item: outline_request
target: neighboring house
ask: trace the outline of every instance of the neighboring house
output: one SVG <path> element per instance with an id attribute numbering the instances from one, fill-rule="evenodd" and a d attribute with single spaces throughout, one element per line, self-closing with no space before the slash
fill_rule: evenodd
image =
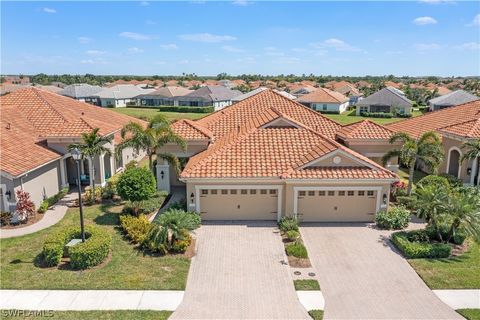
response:
<path id="1" fill-rule="evenodd" d="M 186 95 L 174 98 L 176 102 L 177 100 L 179 106 L 214 106 L 215 111 L 220 110 L 232 104 L 232 99 L 243 94 L 237 90 L 233 90 L 223 86 L 213 86 L 209 85 L 200 88 Z"/>
<path id="2" fill-rule="evenodd" d="M 309 85 L 295 85 L 290 89 L 290 93 L 298 98 L 302 96 L 310 93 L 318 89 L 319 88 Z"/>
<path id="3" fill-rule="evenodd" d="M 327 83 L 326 86 L 327 88 L 340 93 L 349 98 L 349 100 L 350 104 L 354 104 L 358 102 L 359 98 L 363 95 L 354 85 L 346 81 L 341 81 L 337 82 L 333 81 L 334 82 Z"/>
<path id="4" fill-rule="evenodd" d="M 349 103 L 349 98 L 338 92 L 330 90 L 326 88 L 317 88 L 316 90 L 308 94 L 303 95 L 296 100 L 308 107 L 320 112 L 331 113 L 341 113 L 347 110 Z"/>
<path id="5" fill-rule="evenodd" d="M 2 76 L 2 83 L 5 84 L 25 85 L 29 85 L 30 83 L 30 77 L 26 76 Z"/>
<path id="6" fill-rule="evenodd" d="M 480 176 L 479 163 L 480 159 L 461 161 L 463 155 L 465 150 L 462 150 L 462 144 L 470 139 L 480 139 L 480 100 L 476 100 L 465 104 L 432 112 L 416 117 L 386 125 L 387 128 L 396 132 L 405 132 L 416 138 L 420 137 L 424 132 L 433 131 L 439 133 L 442 137 L 442 143 L 444 147 L 445 154 L 445 158 L 439 169 L 439 173 L 449 173 L 459 178 L 465 183 L 479 185 Z"/>
<path id="7" fill-rule="evenodd" d="M 131 103 L 136 103 L 136 97 L 143 94 L 147 94 L 156 90 L 152 89 L 143 89 L 135 85 L 129 84 L 121 84 L 109 88 L 105 88 L 101 91 L 95 94 L 92 98 L 98 98 L 99 105 L 103 107 L 125 107 Z"/>
<path id="8" fill-rule="evenodd" d="M 393 87 L 386 87 L 359 101 L 356 105 L 356 114 L 360 115 L 365 112 L 384 113 L 388 113 L 411 114 L 411 111 L 413 103 L 407 98 L 402 91 L 397 89 Z"/>
<path id="9" fill-rule="evenodd" d="M 86 84 L 73 84 L 67 86 L 57 93 L 61 95 L 70 97 L 79 101 L 97 105 L 99 104 L 98 98 L 94 96 L 103 90 L 103 87 Z"/>
<path id="10" fill-rule="evenodd" d="M 387 210 L 391 183 L 399 179 L 396 175 L 363 155 L 336 141 L 337 134 L 344 126 L 306 107 L 271 90 L 264 90 L 227 108 L 196 121 L 180 120 L 172 125 L 173 130 L 187 141 L 187 148 L 185 152 L 173 144 L 169 144 L 157 152 L 172 152 L 187 163 L 180 176 L 165 162 L 157 164 L 157 184 L 159 190 L 169 190 L 172 185 L 183 186 L 186 190 L 188 209 L 199 212 L 204 220 L 277 220 L 284 216 L 297 215 L 302 221 L 372 221 L 379 210 Z M 372 135 L 370 139 L 374 141 L 376 137 Z"/>
<path id="11" fill-rule="evenodd" d="M 233 102 L 238 102 L 246 99 L 263 91 L 268 90 L 269 89 L 265 87 L 262 87 L 258 88 L 238 96 L 233 98 L 232 101 Z M 285 91 L 273 90 L 276 92 L 290 99 L 295 100 L 296 98 L 295 96 Z"/>
<path id="12" fill-rule="evenodd" d="M 15 209 L 15 195 L 17 190 L 22 189 L 30 193 L 31 197 L 37 208 L 43 200 L 56 194 L 64 187 L 77 184 L 76 164 L 68 151 L 69 144 L 81 142 L 81 133 L 90 132 L 95 128 L 100 128 L 99 133 L 104 136 L 113 136 L 113 141 L 105 146 L 112 151 L 112 155 L 104 154 L 94 159 L 96 171 L 94 177 L 89 177 L 89 169 L 90 161 L 86 159 L 82 161 L 81 172 L 84 180 L 91 183 L 94 178 L 97 185 L 104 185 L 107 179 L 120 170 L 124 165 L 132 160 L 140 160 L 145 155 L 142 151 L 139 155 L 131 148 L 125 149 L 119 158 L 115 158 L 114 147 L 121 141 L 120 130 L 126 124 L 132 121 L 145 125 L 143 121 L 111 111 L 33 87 L 29 87 L 4 96 L 0 98 L 1 112 L 0 176 L 1 177 L 0 188 L 1 211 L 11 211 Z"/>
<path id="13" fill-rule="evenodd" d="M 451 90 L 446 87 L 442 86 L 440 86 L 436 88 L 437 90 L 437 94 L 440 96 L 442 96 L 451 92 L 452 92 Z"/>
<path id="14" fill-rule="evenodd" d="M 432 99 L 428 101 L 428 106 L 430 111 L 434 111 L 454 106 L 462 104 L 480 99 L 480 98 L 470 93 L 463 90 L 457 90 L 446 94 Z"/>
<path id="15" fill-rule="evenodd" d="M 166 86 L 146 94 L 144 94 L 134 97 L 139 101 L 141 106 L 159 106 L 163 105 L 168 106 L 178 106 L 178 100 L 174 99 L 186 95 L 194 91 L 183 87 L 175 86 Z"/>

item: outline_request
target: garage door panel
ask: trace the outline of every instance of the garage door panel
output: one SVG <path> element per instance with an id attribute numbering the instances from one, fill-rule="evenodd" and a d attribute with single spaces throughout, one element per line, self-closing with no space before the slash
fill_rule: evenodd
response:
<path id="1" fill-rule="evenodd" d="M 219 189 L 213 195 L 211 190 L 207 190 L 208 194 L 201 194 L 200 199 L 200 207 L 202 219 L 207 220 L 277 220 L 277 208 L 278 198 L 277 191 L 266 190 L 262 192 L 258 190 L 235 189 L 231 190 L 225 189 Z"/>
<path id="2" fill-rule="evenodd" d="M 371 221 L 374 219 L 376 208 L 376 191 L 350 190 L 324 190 L 320 191 L 311 191 L 299 192 L 298 201 L 298 206 L 297 211 L 300 219 L 305 222 L 362 222 Z"/>

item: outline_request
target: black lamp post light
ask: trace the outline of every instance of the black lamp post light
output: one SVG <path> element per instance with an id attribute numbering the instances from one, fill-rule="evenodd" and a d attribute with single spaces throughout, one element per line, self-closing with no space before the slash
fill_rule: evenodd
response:
<path id="1" fill-rule="evenodd" d="M 77 168 L 77 176 L 78 194 L 79 208 L 80 212 L 81 234 L 81 238 L 82 242 L 85 242 L 85 238 L 84 223 L 83 214 L 82 193 L 81 187 L 80 170 L 80 163 L 82 159 L 82 155 L 80 150 L 78 148 L 74 148 L 71 152 L 72 158 L 75 160 Z"/>

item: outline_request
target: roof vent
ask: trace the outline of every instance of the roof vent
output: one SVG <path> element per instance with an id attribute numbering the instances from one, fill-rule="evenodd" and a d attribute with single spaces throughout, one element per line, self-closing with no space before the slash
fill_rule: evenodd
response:
<path id="1" fill-rule="evenodd" d="M 10 130 L 11 126 L 11 124 L 9 123 L 7 123 L 6 128 L 8 130 Z"/>

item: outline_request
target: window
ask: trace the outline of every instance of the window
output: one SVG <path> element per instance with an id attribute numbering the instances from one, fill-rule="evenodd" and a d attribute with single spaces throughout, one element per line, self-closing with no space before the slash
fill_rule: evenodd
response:
<path id="1" fill-rule="evenodd" d="M 260 192 L 260 194 L 267 194 L 267 190 L 265 189 L 261 189 Z"/>
<path id="2" fill-rule="evenodd" d="M 364 196 L 365 195 L 365 191 L 358 191 L 358 196 Z"/>
<path id="3" fill-rule="evenodd" d="M 327 109 L 327 104 L 323 104 L 322 109 L 324 111 L 328 110 Z"/>
<path id="4" fill-rule="evenodd" d="M 230 192 L 230 194 L 235 195 L 237 194 L 237 190 L 235 189 L 231 189 Z"/>
<path id="5" fill-rule="evenodd" d="M 360 109 L 360 114 L 364 112 L 368 112 L 368 107 L 366 106 L 361 106 Z"/>
<path id="6" fill-rule="evenodd" d="M 253 189 L 251 189 L 250 192 L 250 194 L 255 195 L 257 190 Z"/>
<path id="7" fill-rule="evenodd" d="M 348 191 L 347 194 L 349 196 L 354 196 L 354 191 Z"/>
<path id="8" fill-rule="evenodd" d="M 325 196 L 326 195 L 326 191 L 319 191 L 319 196 Z"/>
<path id="9" fill-rule="evenodd" d="M 248 190 L 244 189 L 242 189 L 241 192 L 242 195 L 246 195 L 248 192 Z"/>
<path id="10" fill-rule="evenodd" d="M 374 191 L 369 190 L 368 192 L 367 190 L 367 196 L 374 196 Z"/>
<path id="11" fill-rule="evenodd" d="M 277 191 L 278 190 L 272 189 L 270 191 L 269 189 L 269 194 L 272 195 L 276 195 Z"/>
<path id="12" fill-rule="evenodd" d="M 221 194 L 224 195 L 228 194 L 228 190 L 224 189 L 222 191 L 221 189 Z"/>
<path id="13" fill-rule="evenodd" d="M 202 195 L 208 195 L 208 190 L 202 190 L 201 193 L 202 191 Z"/>
<path id="14" fill-rule="evenodd" d="M 305 196 L 306 195 L 306 191 L 299 191 L 298 195 L 301 196 Z"/>
<path id="15" fill-rule="evenodd" d="M 328 191 L 328 196 L 334 196 L 335 194 L 335 192 L 333 191 Z"/>
<path id="16" fill-rule="evenodd" d="M 340 196 L 345 196 L 345 191 L 339 191 L 338 194 Z"/>
<path id="17" fill-rule="evenodd" d="M 217 190 L 213 189 L 215 190 L 211 190 L 210 192 L 213 196 L 215 194 L 216 195 L 217 194 Z"/>
<path id="18" fill-rule="evenodd" d="M 308 191 L 308 196 L 315 196 L 315 191 Z"/>

